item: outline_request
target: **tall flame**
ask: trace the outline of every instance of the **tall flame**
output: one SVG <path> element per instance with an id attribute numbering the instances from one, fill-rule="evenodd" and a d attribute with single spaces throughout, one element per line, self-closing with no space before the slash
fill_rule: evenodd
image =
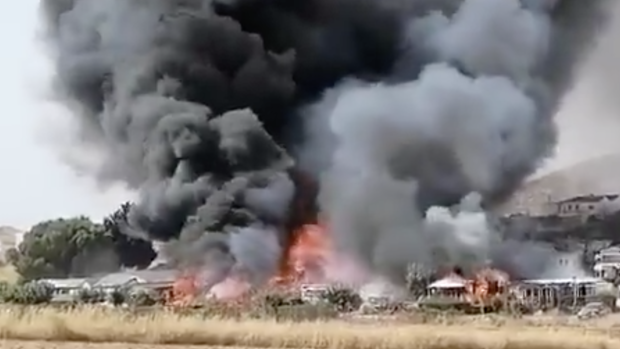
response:
<path id="1" fill-rule="evenodd" d="M 295 230 L 289 243 L 283 254 L 279 273 L 273 281 L 277 284 L 294 284 L 306 281 L 316 281 L 322 277 L 324 265 L 328 257 L 328 253 L 330 246 L 328 231 L 324 224 L 305 224 Z"/>
<path id="2" fill-rule="evenodd" d="M 186 306 L 190 305 L 195 299 L 198 295 L 200 289 L 197 274 L 192 272 L 186 272 L 179 276 L 175 281 L 172 287 L 172 289 L 167 300 L 167 303 L 174 306 Z"/>

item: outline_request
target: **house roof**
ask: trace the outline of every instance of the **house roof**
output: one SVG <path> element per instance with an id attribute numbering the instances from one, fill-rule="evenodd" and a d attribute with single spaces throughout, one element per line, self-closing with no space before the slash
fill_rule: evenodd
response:
<path id="1" fill-rule="evenodd" d="M 429 285 L 428 288 L 441 288 L 445 289 L 450 288 L 463 288 L 467 285 L 467 281 L 461 277 L 460 277 L 456 275 L 453 275 L 449 276 L 434 282 Z"/>
<path id="2" fill-rule="evenodd" d="M 613 246 L 606 248 L 598 252 L 603 255 L 606 254 L 616 254 L 620 253 L 620 246 Z"/>
<path id="3" fill-rule="evenodd" d="M 82 286 L 87 283 L 87 279 L 83 278 L 69 278 L 65 279 L 41 279 L 37 281 L 41 282 L 46 283 L 51 285 L 56 288 L 78 288 Z"/>
<path id="4" fill-rule="evenodd" d="M 598 263 L 597 263 L 592 267 L 594 271 L 602 271 L 606 269 L 607 268 L 616 268 L 618 265 L 618 263 L 610 262 L 600 262 Z"/>
<path id="5" fill-rule="evenodd" d="M 173 282 L 177 280 L 179 276 L 179 272 L 177 270 L 167 269 L 156 269 L 152 270 L 145 270 L 135 271 L 131 273 L 139 278 L 141 282 L 154 283 L 169 283 Z"/>
<path id="6" fill-rule="evenodd" d="M 620 196 L 616 194 L 612 195 L 590 195 L 578 196 L 557 202 L 558 204 L 571 203 L 595 203 L 599 202 L 603 200 L 614 200 L 616 199 Z"/>
<path id="7" fill-rule="evenodd" d="M 575 284 L 596 283 L 603 281 L 599 278 L 589 277 L 585 277 L 583 278 L 572 278 L 550 279 L 538 279 L 522 280 L 521 283 L 524 284 L 532 284 L 543 285 L 547 284 L 551 285 L 564 284 L 570 284 L 577 283 Z"/>
<path id="8" fill-rule="evenodd" d="M 94 287 L 113 287 L 122 286 L 127 284 L 133 281 L 137 281 L 137 277 L 131 274 L 123 272 L 114 273 L 108 274 L 102 277 L 94 283 Z"/>
<path id="9" fill-rule="evenodd" d="M 109 274 L 104 276 L 97 281 L 93 286 L 100 287 L 109 287 L 122 286 L 134 281 L 138 283 L 163 284 L 168 283 L 172 283 L 178 278 L 178 271 L 174 270 L 136 270 L 134 271 L 127 271 Z"/>

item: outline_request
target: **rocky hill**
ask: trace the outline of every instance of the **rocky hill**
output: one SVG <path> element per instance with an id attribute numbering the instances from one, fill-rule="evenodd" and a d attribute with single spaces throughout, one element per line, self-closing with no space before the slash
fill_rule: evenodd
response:
<path id="1" fill-rule="evenodd" d="M 620 154 L 613 154 L 594 158 L 531 180 L 525 183 L 516 195 L 501 208 L 503 213 L 522 212 L 528 212 L 532 214 L 539 214 L 544 213 L 545 203 L 556 201 L 580 195 L 595 194 L 615 194 L 620 193 Z"/>

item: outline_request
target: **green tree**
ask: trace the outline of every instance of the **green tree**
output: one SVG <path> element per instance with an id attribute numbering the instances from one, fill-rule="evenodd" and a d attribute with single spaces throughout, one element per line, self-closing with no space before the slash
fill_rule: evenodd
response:
<path id="1" fill-rule="evenodd" d="M 53 293 L 53 286 L 44 283 L 34 282 L 28 282 L 26 283 L 13 285 L 3 286 L 2 293 L 2 300 L 5 302 L 27 305 L 44 304 L 51 301 Z"/>
<path id="2" fill-rule="evenodd" d="M 127 232 L 129 230 L 128 217 L 132 204 L 127 202 L 119 206 L 121 207 L 104 219 L 103 224 L 106 231 L 109 234 L 113 241 L 115 251 L 120 260 L 120 264 L 127 267 L 134 267 L 143 268 L 148 266 L 156 257 L 156 253 L 153 249 L 151 242 L 142 239 L 134 238 L 128 235 Z"/>
<path id="3" fill-rule="evenodd" d="M 149 241 L 133 238 L 126 234 L 128 224 L 127 219 L 131 204 L 126 202 L 120 208 L 104 219 L 103 224 L 98 224 L 83 216 L 67 219 L 58 219 L 41 222 L 33 227 L 26 233 L 22 242 L 16 249 L 12 249 L 7 252 L 7 260 L 15 266 L 18 273 L 26 280 L 31 280 L 41 278 L 59 278 L 73 276 L 86 276 L 99 272 L 105 272 L 117 270 L 120 266 L 133 267 L 147 267 L 157 255 Z"/>
<path id="4" fill-rule="evenodd" d="M 77 218 L 49 220 L 38 224 L 25 234 L 23 240 L 17 248 L 10 250 L 7 254 L 7 258 L 24 280 L 30 280 L 41 278 L 54 278 L 65 277 L 93 272 L 92 267 L 102 267 L 106 264 L 118 264 L 116 261 L 108 261 L 113 241 L 102 225 L 94 223 L 86 217 L 75 217 Z"/>

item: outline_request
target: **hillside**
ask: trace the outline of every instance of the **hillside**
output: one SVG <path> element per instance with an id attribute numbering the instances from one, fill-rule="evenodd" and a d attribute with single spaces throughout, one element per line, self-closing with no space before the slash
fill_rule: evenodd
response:
<path id="1" fill-rule="evenodd" d="M 542 213 L 544 204 L 550 200 L 555 201 L 579 195 L 594 194 L 620 193 L 620 154 L 611 154 L 587 160 L 566 168 L 545 175 L 526 182 L 513 198 L 502 207 L 501 211 L 505 213 L 512 212 L 524 212 L 528 211 L 533 214 Z"/>

